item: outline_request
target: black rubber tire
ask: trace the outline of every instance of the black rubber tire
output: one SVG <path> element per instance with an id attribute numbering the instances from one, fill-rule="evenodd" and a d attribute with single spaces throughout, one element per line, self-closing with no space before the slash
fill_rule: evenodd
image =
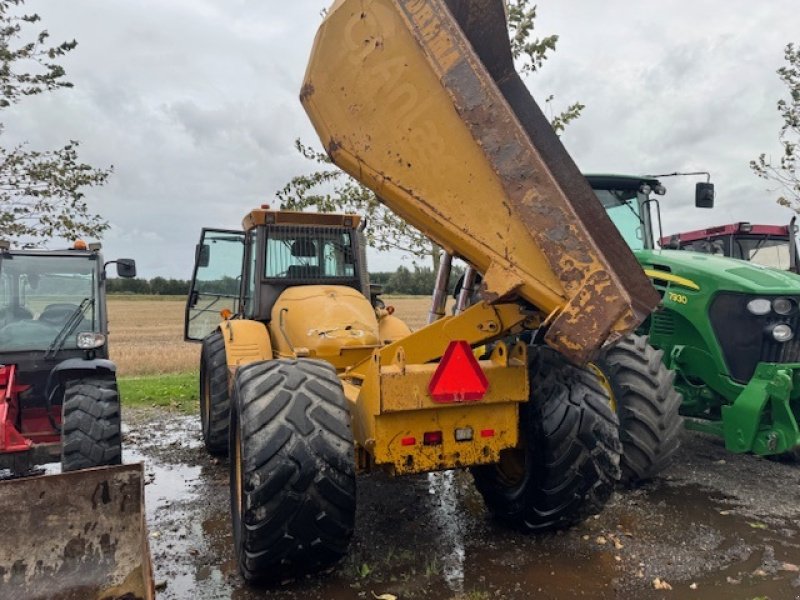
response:
<path id="1" fill-rule="evenodd" d="M 62 450 L 61 457 L 62 471 L 66 472 L 95 467 L 121 464 L 121 428 L 120 405 L 116 379 L 112 374 L 108 376 L 93 376 L 66 382 L 62 414 Z"/>
<path id="2" fill-rule="evenodd" d="M 682 422 L 679 411 L 683 396 L 674 388 L 675 373 L 663 364 L 663 352 L 649 345 L 647 336 L 630 334 L 611 347 L 604 349 L 596 364 L 603 372 L 611 387 L 616 404 L 617 415 L 620 422 L 620 438 L 623 444 L 622 473 L 621 482 L 629 487 L 653 478 L 669 465 L 679 447 Z"/>
<path id="3" fill-rule="evenodd" d="M 490 511 L 499 519 L 523 531 L 530 532 L 564 529 L 600 512 L 609 499 L 620 476 L 619 460 L 622 448 L 618 436 L 618 421 L 610 407 L 607 393 L 593 373 L 573 366 L 560 354 L 544 346 L 530 346 L 529 351 L 530 401 L 520 406 L 520 432 L 522 449 L 504 451 L 504 462 L 516 457 L 520 467 L 519 478 L 509 480 L 500 464 L 472 468 L 476 485 Z"/>
<path id="4" fill-rule="evenodd" d="M 313 360 L 270 360 L 242 366 L 235 375 L 232 398 L 230 444 L 231 480 L 231 506 L 235 547 L 240 570 L 245 579 L 252 582 L 273 583 L 321 570 L 333 565 L 347 553 L 355 522 L 356 494 L 354 447 L 349 410 L 339 378 L 329 363 Z"/>
<path id="5" fill-rule="evenodd" d="M 216 456 L 225 456 L 228 452 L 228 438 L 230 419 L 230 401 L 228 385 L 228 369 L 224 339 L 221 332 L 217 331 L 203 338 L 200 362 L 200 382 L 199 380 L 201 425 L 204 444 L 209 453 Z"/>

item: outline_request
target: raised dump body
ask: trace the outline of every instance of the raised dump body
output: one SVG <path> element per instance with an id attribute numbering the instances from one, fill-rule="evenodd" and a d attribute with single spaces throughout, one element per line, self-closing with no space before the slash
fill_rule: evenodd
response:
<path id="1" fill-rule="evenodd" d="M 331 7 L 316 39 L 300 98 L 334 162 L 373 190 L 386 205 L 449 252 L 466 260 L 484 275 L 482 293 L 488 301 L 525 299 L 549 316 L 545 342 L 575 361 L 584 362 L 606 341 L 629 332 L 648 315 L 659 299 L 629 250 L 514 69 L 502 0 L 340 0 Z"/>

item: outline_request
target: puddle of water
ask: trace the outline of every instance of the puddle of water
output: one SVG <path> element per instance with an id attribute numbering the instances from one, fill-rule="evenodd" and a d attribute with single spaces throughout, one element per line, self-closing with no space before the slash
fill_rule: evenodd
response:
<path id="1" fill-rule="evenodd" d="M 737 512 L 736 500 L 698 485 L 660 483 L 634 492 L 619 494 L 601 515 L 565 533 L 526 537 L 496 524 L 488 516 L 467 472 L 452 472 L 392 479 L 375 474 L 358 478 L 359 505 L 356 532 L 350 555 L 333 572 L 269 589 L 247 587 L 237 572 L 230 530 L 227 465 L 204 454 L 195 418 L 169 419 L 148 436 L 130 432 L 125 461 L 143 459 L 152 482 L 147 486 L 148 522 L 156 537 L 151 539 L 157 581 L 167 581 L 159 597 L 167 600 L 197 598 L 350 600 L 385 593 L 396 594 L 401 600 L 424 597 L 465 600 L 475 598 L 674 598 L 695 597 L 712 600 L 766 596 L 773 600 L 798 597 L 798 574 L 781 568 L 800 563 L 800 532 L 792 520 L 764 522 Z M 656 576 L 665 579 L 673 586 L 672 594 L 653 590 L 652 581 Z"/>

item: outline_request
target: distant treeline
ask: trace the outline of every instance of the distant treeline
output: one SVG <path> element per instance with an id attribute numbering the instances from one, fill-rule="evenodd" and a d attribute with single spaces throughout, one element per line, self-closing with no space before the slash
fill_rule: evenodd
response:
<path id="1" fill-rule="evenodd" d="M 414 267 L 412 270 L 402 266 L 393 272 L 378 272 L 370 274 L 370 283 L 379 284 L 383 287 L 383 293 L 397 295 L 428 295 L 432 292 L 435 280 L 435 274 L 431 268 Z M 190 282 L 186 280 L 156 277 L 148 280 L 139 278 L 128 279 L 118 278 L 108 278 L 107 283 L 107 292 L 114 294 L 169 295 L 188 295 Z M 213 287 L 225 288 L 227 292 L 231 291 L 231 283 L 235 284 L 233 279 L 227 278 L 231 281 L 219 282 L 219 287 L 213 284 L 217 282 L 203 282 L 203 291 L 211 292 Z M 451 274 L 450 287 L 451 293 L 455 283 L 463 271 L 455 266 Z M 212 291 L 224 292 L 220 289 Z"/>

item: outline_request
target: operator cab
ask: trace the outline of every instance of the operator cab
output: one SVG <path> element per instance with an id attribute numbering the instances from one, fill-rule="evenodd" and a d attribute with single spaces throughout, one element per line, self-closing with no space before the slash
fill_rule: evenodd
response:
<path id="1" fill-rule="evenodd" d="M 704 172 L 696 173 L 672 173 L 660 176 L 597 175 L 591 174 L 585 176 L 603 207 L 631 250 L 654 250 L 658 241 L 661 247 L 670 247 L 663 243 L 664 238 L 661 232 L 661 220 L 659 200 L 654 196 L 663 196 L 667 191 L 658 178 L 687 175 L 709 175 Z M 714 185 L 709 181 L 696 183 L 695 206 L 699 208 L 714 208 Z M 655 207 L 655 216 L 659 234 L 657 239 L 654 234 L 653 211 Z"/>
<path id="2" fill-rule="evenodd" d="M 356 215 L 308 213 L 272 210 L 261 208 L 249 212 L 243 222 L 243 231 L 203 229 L 197 249 L 194 274 L 186 311 L 185 340 L 200 341 L 219 326 L 220 315 L 230 314 L 267 323 L 272 319 L 272 309 L 281 294 L 290 287 L 306 285 L 333 285 L 350 287 L 370 297 L 369 285 L 366 277 L 365 250 L 361 238 L 361 218 Z"/>
<path id="3" fill-rule="evenodd" d="M 761 225 L 742 222 L 675 234 L 661 239 L 662 246 L 678 249 L 717 254 L 750 262 L 766 267 L 797 272 L 798 252 L 796 241 L 796 227 L 793 220 L 789 225 Z"/>

